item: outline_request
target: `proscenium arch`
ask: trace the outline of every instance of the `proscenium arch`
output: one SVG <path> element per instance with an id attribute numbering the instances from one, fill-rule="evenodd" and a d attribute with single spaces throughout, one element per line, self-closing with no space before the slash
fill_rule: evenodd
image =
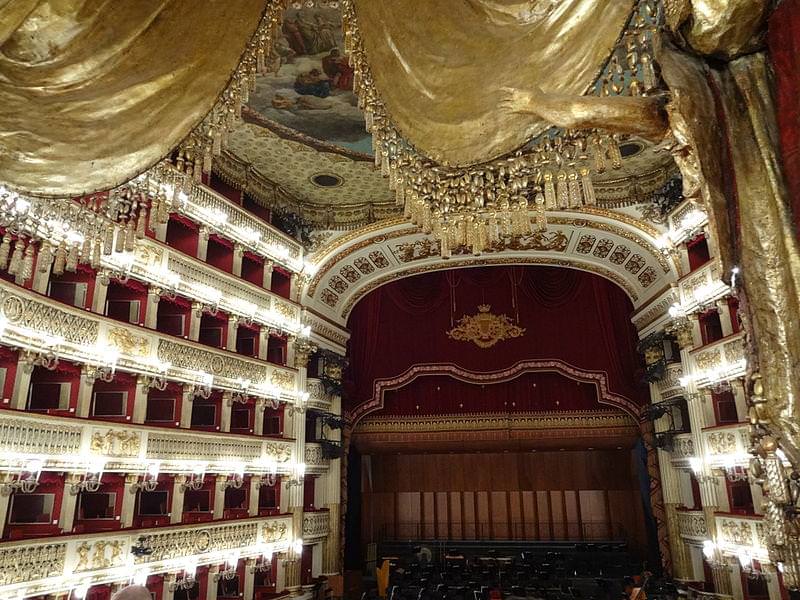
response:
<path id="1" fill-rule="evenodd" d="M 623 213 L 600 209 L 589 211 L 566 211 L 550 218 L 548 230 L 528 244 L 478 255 L 457 255 L 449 259 L 441 259 L 436 241 L 402 219 L 388 220 L 338 238 L 310 258 L 317 264 L 316 273 L 305 285 L 302 291 L 303 304 L 338 325 L 344 325 L 355 304 L 369 292 L 398 279 L 428 272 L 480 266 L 542 265 L 568 268 L 588 272 L 607 279 L 623 290 L 637 311 L 664 293 L 678 278 L 678 269 L 673 258 L 659 251 L 656 241 L 661 232 L 650 225 Z"/>

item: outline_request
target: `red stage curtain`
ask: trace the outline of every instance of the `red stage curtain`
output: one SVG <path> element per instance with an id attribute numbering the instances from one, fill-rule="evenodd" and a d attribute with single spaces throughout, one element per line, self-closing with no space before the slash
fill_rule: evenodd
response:
<path id="1" fill-rule="evenodd" d="M 768 37 L 769 50 L 775 74 L 777 113 L 785 175 L 791 196 L 796 227 L 800 228 L 800 0 L 784 0 L 777 8 L 770 19 Z"/>
<path id="2" fill-rule="evenodd" d="M 393 282 L 370 293 L 355 306 L 348 323 L 352 334 L 349 351 L 351 366 L 347 374 L 348 409 L 371 400 L 374 380 L 399 376 L 413 365 L 452 363 L 468 371 L 485 372 L 506 369 L 523 360 L 559 359 L 583 370 L 607 372 L 610 391 L 640 403 L 645 389 L 637 381 L 638 357 L 635 352 L 635 334 L 629 318 L 633 307 L 624 292 L 612 283 L 592 274 L 565 269 L 538 267 L 485 267 L 428 273 Z M 470 342 L 452 340 L 446 335 L 451 326 L 452 304 L 455 322 L 464 314 L 475 314 L 479 304 L 490 304 L 494 314 L 507 314 L 513 321 L 519 309 L 519 325 L 527 329 L 523 337 L 498 342 L 491 348 L 483 349 Z M 513 294 L 512 281 L 519 282 Z"/>

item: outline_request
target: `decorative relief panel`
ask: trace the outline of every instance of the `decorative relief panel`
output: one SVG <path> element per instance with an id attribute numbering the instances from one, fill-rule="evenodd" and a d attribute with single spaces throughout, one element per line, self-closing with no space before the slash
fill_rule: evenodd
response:
<path id="1" fill-rule="evenodd" d="M 339 298 L 337 294 L 333 293 L 330 289 L 324 288 L 321 292 L 321 301 L 333 309 L 336 305 Z"/>
<path id="2" fill-rule="evenodd" d="M 323 537 L 327 536 L 329 531 L 329 511 L 316 511 L 314 512 L 305 512 L 303 516 L 303 536 L 304 540 Z"/>
<path id="3" fill-rule="evenodd" d="M 653 267 L 649 266 L 639 274 L 637 278 L 642 287 L 646 288 L 650 286 L 655 281 L 657 277 L 657 273 Z"/>
<path id="4" fill-rule="evenodd" d="M 329 287 L 339 294 L 342 294 L 348 288 L 348 284 L 338 275 L 334 275 L 329 281 Z"/>
<path id="5" fill-rule="evenodd" d="M 750 432 L 748 424 L 737 424 L 729 426 L 707 429 L 703 431 L 708 460 L 714 465 L 723 466 L 729 466 L 735 463 L 745 465 L 749 463 Z"/>
<path id="6" fill-rule="evenodd" d="M 264 365 L 254 361 L 249 361 L 224 354 L 210 351 L 201 348 L 164 339 L 159 339 L 158 348 L 158 360 L 164 362 L 169 362 L 172 366 L 192 371 L 204 371 L 218 377 L 223 377 L 233 380 L 249 380 L 255 385 L 263 382 L 266 377 L 267 369 Z"/>
<path id="7" fill-rule="evenodd" d="M 763 519 L 759 517 L 741 518 L 727 516 L 716 516 L 716 522 L 718 534 L 718 542 L 724 551 L 727 550 L 732 553 L 737 553 L 739 547 L 745 547 L 757 558 L 763 559 L 767 556 L 765 533 Z"/>
<path id="8" fill-rule="evenodd" d="M 694 441 L 690 432 L 686 434 L 680 434 L 673 437 L 673 449 L 672 453 L 673 459 L 681 459 L 685 460 L 693 457 L 697 454 L 695 452 Z"/>
<path id="9" fill-rule="evenodd" d="M 586 234 L 582 234 L 580 237 L 575 249 L 575 251 L 581 254 L 589 254 L 592 250 L 596 241 L 596 237 L 592 235 Z"/>
<path id="10" fill-rule="evenodd" d="M 77 572 L 84 571 L 106 569 L 123 565 L 127 551 L 127 538 L 110 541 L 104 539 L 91 542 L 84 541 L 80 543 L 76 549 L 77 557 L 77 563 L 74 568 Z"/>
<path id="11" fill-rule="evenodd" d="M 243 460 L 250 462 L 257 462 L 262 457 L 262 443 L 258 441 L 228 440 L 212 434 L 200 439 L 196 434 L 179 436 L 157 433 L 151 433 L 148 437 L 147 458 L 151 459 L 174 460 L 201 460 L 206 461 L 211 458 L 216 462 Z"/>
<path id="12" fill-rule="evenodd" d="M 677 511 L 677 515 L 679 530 L 682 537 L 693 539 L 703 540 L 708 539 L 709 535 L 705 517 L 703 511 Z"/>
<path id="13" fill-rule="evenodd" d="M 629 260 L 625 264 L 625 269 L 631 273 L 634 274 L 638 273 L 645 265 L 645 259 L 641 255 L 637 254 L 633 254 Z"/>
<path id="14" fill-rule="evenodd" d="M 679 362 L 666 364 L 665 375 L 655 384 L 663 400 L 666 400 L 683 395 L 684 389 L 679 380 L 683 377 L 683 365 Z"/>
<path id="15" fill-rule="evenodd" d="M 381 269 L 385 268 L 389 266 L 389 262 L 383 252 L 379 250 L 375 250 L 370 252 L 368 256 L 377 269 Z"/>
<path id="16" fill-rule="evenodd" d="M 127 430 L 108 428 L 110 429 L 97 429 L 93 430 L 90 443 L 90 453 L 114 457 L 135 457 L 139 455 L 141 444 L 141 437 L 139 432 Z"/>
<path id="17" fill-rule="evenodd" d="M 239 523 L 229 523 L 198 528 L 192 528 L 172 529 L 162 532 L 154 530 L 144 536 L 143 543 L 153 549 L 150 555 L 138 556 L 134 558 L 134 562 L 138 564 L 174 559 L 199 554 L 223 551 L 254 545 L 258 540 L 259 523 L 251 521 L 247 521 Z"/>
<path id="18" fill-rule="evenodd" d="M 613 263 L 619 265 L 623 264 L 627 258 L 630 254 L 630 250 L 626 246 L 622 245 L 618 245 L 610 255 L 609 260 Z"/>
<path id="19" fill-rule="evenodd" d="M 599 258 L 606 258 L 611 251 L 614 246 L 615 245 L 613 241 L 604 238 L 599 241 L 592 254 Z"/>
<path id="20" fill-rule="evenodd" d="M 367 274 L 372 273 L 376 268 L 371 264 L 367 258 L 363 257 L 359 257 L 354 260 L 354 264 L 359 270 L 363 274 Z"/>
<path id="21" fill-rule="evenodd" d="M 326 466 L 326 462 L 323 456 L 320 444 L 307 443 L 305 446 L 305 462 L 308 467 L 322 467 Z"/>
<path id="22" fill-rule="evenodd" d="M 20 327 L 32 329 L 79 345 L 94 346 L 98 343 L 99 326 L 98 322 L 78 315 L 71 311 L 64 310 L 56 305 L 43 302 L 17 295 L 4 288 L 0 293 L 0 309 L 8 322 Z"/>
<path id="23" fill-rule="evenodd" d="M 350 283 L 354 283 L 359 280 L 361 276 L 359 272 L 355 270 L 354 266 L 348 265 L 344 265 L 340 270 L 341 275 Z"/>

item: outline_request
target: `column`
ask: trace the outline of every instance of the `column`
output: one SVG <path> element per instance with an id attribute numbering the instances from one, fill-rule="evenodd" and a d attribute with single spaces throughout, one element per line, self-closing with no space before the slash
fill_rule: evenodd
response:
<path id="1" fill-rule="evenodd" d="M 743 600 L 744 594 L 741 578 L 741 566 L 737 557 L 726 557 L 727 559 L 730 593 L 736 600 Z"/>
<path id="2" fill-rule="evenodd" d="M 194 301 L 191 306 L 189 330 L 189 340 L 197 342 L 199 338 L 199 333 L 202 315 L 203 313 L 203 307 L 202 303 Z"/>
<path id="3" fill-rule="evenodd" d="M 297 366 L 298 361 L 306 360 L 303 368 L 304 372 L 308 361 L 306 356 L 305 360 L 301 357 L 296 359 L 298 338 L 290 334 L 287 338 L 287 344 L 286 365 L 290 366 L 294 366 L 297 368 L 301 368 Z M 298 381 L 298 390 L 305 391 L 305 385 L 300 385 Z"/>
<path id="4" fill-rule="evenodd" d="M 182 486 L 186 481 L 187 477 L 184 475 L 176 475 L 174 479 L 171 502 L 170 520 L 170 524 L 177 524 L 181 523 L 184 500 L 184 490 Z"/>
<path id="5" fill-rule="evenodd" d="M 155 225 L 153 230 L 155 235 L 155 239 L 162 243 L 166 243 L 167 232 L 168 224 L 168 220 L 163 223 L 157 222 Z"/>
<path id="6" fill-rule="evenodd" d="M 238 277 L 241 277 L 242 269 L 242 261 L 244 249 L 240 243 L 234 243 L 233 256 L 232 270 L 232 274 Z"/>
<path id="7" fill-rule="evenodd" d="M 206 596 L 205 600 L 217 600 L 217 584 L 216 577 L 219 573 L 219 565 L 214 565 L 210 565 L 208 571 L 208 579 L 206 592 Z"/>
<path id="8" fill-rule="evenodd" d="M 76 416 L 83 418 L 88 418 L 91 406 L 93 387 L 96 373 L 95 368 L 85 365 L 81 369 L 81 374 L 79 378 L 78 394 L 77 401 Z"/>
<path id="9" fill-rule="evenodd" d="M 68 473 L 65 477 L 65 484 L 62 499 L 59 522 L 60 529 L 65 533 L 71 533 L 73 528 L 78 494 L 72 492 L 71 485 L 79 483 L 82 479 L 83 475 L 79 473 Z"/>
<path id="10" fill-rule="evenodd" d="M 235 315 L 228 316 L 226 343 L 226 349 L 230 351 L 236 352 L 237 345 L 238 323 L 239 318 Z"/>
<path id="11" fill-rule="evenodd" d="M 222 519 L 224 510 L 226 484 L 227 478 L 227 474 L 220 474 L 215 476 L 215 484 L 213 510 L 213 519 L 216 520 Z"/>
<path id="12" fill-rule="evenodd" d="M 99 272 L 95 278 L 94 285 L 94 290 L 92 304 L 91 308 L 92 312 L 99 314 L 104 314 L 107 295 L 110 282 L 109 275 L 104 272 Z"/>
<path id="13" fill-rule="evenodd" d="M 220 427 L 220 432 L 230 432 L 232 408 L 233 403 L 231 391 L 225 391 L 222 396 L 221 404 Z"/>
<path id="14" fill-rule="evenodd" d="M 724 299 L 716 300 L 716 306 L 720 319 L 723 338 L 733 334 L 733 325 L 731 317 L 730 308 L 726 300 Z"/>
<path id="15" fill-rule="evenodd" d="M 185 384 L 182 389 L 182 397 L 180 419 L 180 428 L 189 429 L 191 425 L 191 419 L 193 402 L 195 395 L 195 390 L 193 385 Z"/>
<path id="16" fill-rule="evenodd" d="M 175 582 L 177 578 L 175 573 L 168 573 L 164 574 L 163 583 L 163 589 L 162 593 L 161 600 L 174 600 L 174 591 L 172 587 Z"/>
<path id="17" fill-rule="evenodd" d="M 15 379 L 12 397 L 11 408 L 19 410 L 25 410 L 27 403 L 33 369 L 33 362 L 34 356 L 31 352 L 20 351 L 15 375 Z"/>
<path id="18" fill-rule="evenodd" d="M 255 558 L 246 558 L 245 563 L 243 589 L 243 600 L 253 600 L 254 596 L 254 583 L 255 575 L 253 568 L 255 562 Z"/>
<path id="19" fill-rule="evenodd" d="M 141 424 L 145 422 L 148 396 L 150 388 L 148 383 L 145 377 L 141 375 L 137 377 L 132 415 L 132 422 L 136 424 Z"/>
<path id="20" fill-rule="evenodd" d="M 272 282 L 272 278 L 274 266 L 274 261 L 265 260 L 264 264 L 262 286 L 266 289 L 271 290 Z"/>
<path id="21" fill-rule="evenodd" d="M 258 353 L 258 358 L 261 360 L 267 360 L 268 345 L 271 329 L 265 326 L 261 326 L 259 330 Z"/>
<path id="22" fill-rule="evenodd" d="M 2 537 L 4 527 L 7 521 L 9 506 L 10 508 L 11 494 L 0 493 L 0 537 Z M 0 482 L 9 482 L 13 480 L 14 476 L 11 472 L 7 472 L 0 478 Z"/>
<path id="23" fill-rule="evenodd" d="M 259 509 L 258 508 L 259 495 L 261 486 L 261 477 L 258 475 L 252 475 L 250 479 L 250 484 L 248 500 L 248 517 L 254 517 L 258 516 Z"/>
<path id="24" fill-rule="evenodd" d="M 36 255 L 36 260 L 31 287 L 32 290 L 46 296 L 52 268 L 52 261 L 46 265 L 40 264 L 41 254 L 39 250 Z"/>
<path id="25" fill-rule="evenodd" d="M 266 407 L 265 402 L 262 398 L 256 401 L 254 413 L 254 424 L 253 431 L 254 435 L 260 436 L 263 435 L 263 429 L 264 415 Z"/>
<path id="26" fill-rule="evenodd" d="M 207 258 L 207 253 L 209 237 L 209 229 L 202 225 L 199 229 L 198 241 L 197 256 L 198 260 L 205 262 Z"/>
<path id="27" fill-rule="evenodd" d="M 158 308 L 162 290 L 160 288 L 153 286 L 149 286 L 147 294 L 147 301 L 145 309 L 144 323 L 145 327 L 153 330 L 157 330 L 157 322 Z"/>
<path id="28" fill-rule="evenodd" d="M 290 292 L 289 296 L 292 301 L 297 301 L 297 297 L 299 293 L 299 275 L 293 272 L 290 276 Z"/>
<path id="29" fill-rule="evenodd" d="M 128 528 L 132 526 L 135 509 L 135 505 L 137 493 L 135 486 L 139 480 L 138 474 L 126 474 L 125 479 L 121 512 L 121 528 Z"/>
<path id="30" fill-rule="evenodd" d="M 277 554 L 273 556 L 273 560 L 277 561 L 275 585 L 276 592 L 283 592 L 286 588 L 286 570 L 287 566 L 286 561 L 286 554 Z"/>
<path id="31" fill-rule="evenodd" d="M 322 564 L 322 574 L 327 575 L 340 574 L 340 548 L 341 472 L 342 463 L 341 459 L 330 460 L 327 472 L 321 477 L 319 482 L 325 491 L 324 506 L 329 512 L 329 533 L 323 548 L 324 552 Z M 341 397 L 337 395 L 332 397 L 331 410 L 337 416 L 341 416 Z M 341 441 L 341 429 L 327 431 L 328 438 L 335 441 Z"/>

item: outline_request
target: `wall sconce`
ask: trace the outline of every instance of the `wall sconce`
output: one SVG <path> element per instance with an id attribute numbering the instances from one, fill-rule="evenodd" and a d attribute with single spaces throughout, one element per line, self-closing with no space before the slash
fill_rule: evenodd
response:
<path id="1" fill-rule="evenodd" d="M 3 495 L 9 495 L 16 491 L 26 494 L 34 492 L 38 485 L 43 463 L 40 459 L 32 459 L 27 463 L 23 469 L 13 476 L 11 480 L 3 483 L 0 492 Z"/>
<path id="2" fill-rule="evenodd" d="M 223 489 L 231 488 L 236 489 L 242 488 L 245 466 L 243 463 L 239 463 L 233 466 L 233 470 L 225 481 L 223 487 Z"/>
<path id="3" fill-rule="evenodd" d="M 247 404 L 249 396 L 249 389 L 251 385 L 251 380 L 238 379 L 237 383 L 240 388 L 230 393 L 230 406 L 234 403 Z"/>
<path id="4" fill-rule="evenodd" d="M 92 493 L 97 492 L 100 488 L 102 481 L 102 475 L 105 464 L 101 461 L 89 465 L 81 480 L 70 485 L 70 493 L 76 495 L 84 491 Z"/>
<path id="5" fill-rule="evenodd" d="M 306 463 L 296 463 L 294 467 L 292 475 L 287 482 L 287 487 L 298 486 L 303 485 L 306 468 Z"/>
<path id="6" fill-rule="evenodd" d="M 260 486 L 272 487 L 278 482 L 277 471 L 277 461 L 273 460 L 267 460 L 263 462 L 263 472 L 260 479 Z"/>
<path id="7" fill-rule="evenodd" d="M 310 397 L 310 392 L 303 392 L 298 394 L 297 398 L 294 404 L 290 405 L 288 408 L 288 412 L 290 416 L 296 414 L 302 414 L 306 412 L 307 408 L 307 404 Z"/>
<path id="8" fill-rule="evenodd" d="M 158 372 L 154 375 L 148 375 L 143 378 L 146 385 L 159 391 L 162 391 L 166 390 L 168 383 L 166 376 L 166 374 L 172 365 L 168 362 L 155 364 L 155 366 Z"/>
<path id="9" fill-rule="evenodd" d="M 237 570 L 239 559 L 239 553 L 235 553 L 226 558 L 226 566 L 224 570 L 214 575 L 213 579 L 216 582 L 223 580 L 229 581 L 234 579 L 237 575 Z"/>
<path id="10" fill-rule="evenodd" d="M 274 546 L 271 544 L 266 544 L 263 548 L 255 563 L 249 568 L 250 572 L 255 573 L 270 573 L 272 568 L 272 558 L 274 550 Z"/>
<path id="11" fill-rule="evenodd" d="M 208 399 L 211 395 L 213 383 L 213 375 L 202 371 L 199 374 L 200 382 L 192 386 L 194 396 L 198 396 L 203 399 Z"/>
<path id="12" fill-rule="evenodd" d="M 131 489 L 134 493 L 140 490 L 150 492 L 154 491 L 157 487 L 160 464 L 156 462 L 154 463 L 150 463 L 145 470 L 141 481 L 132 484 Z"/>
<path id="13" fill-rule="evenodd" d="M 169 584 L 170 591 L 183 590 L 189 590 L 194 587 L 196 581 L 196 573 L 197 565 L 190 561 L 183 569 L 183 577 Z"/>
<path id="14" fill-rule="evenodd" d="M 740 466 L 725 466 L 724 468 L 727 480 L 732 483 L 748 481 L 749 479 L 748 472 L 744 467 Z"/>
<path id="15" fill-rule="evenodd" d="M 191 490 L 197 491 L 203 487 L 204 483 L 205 470 L 206 466 L 204 463 L 196 466 L 185 482 L 179 485 L 182 491 Z"/>

